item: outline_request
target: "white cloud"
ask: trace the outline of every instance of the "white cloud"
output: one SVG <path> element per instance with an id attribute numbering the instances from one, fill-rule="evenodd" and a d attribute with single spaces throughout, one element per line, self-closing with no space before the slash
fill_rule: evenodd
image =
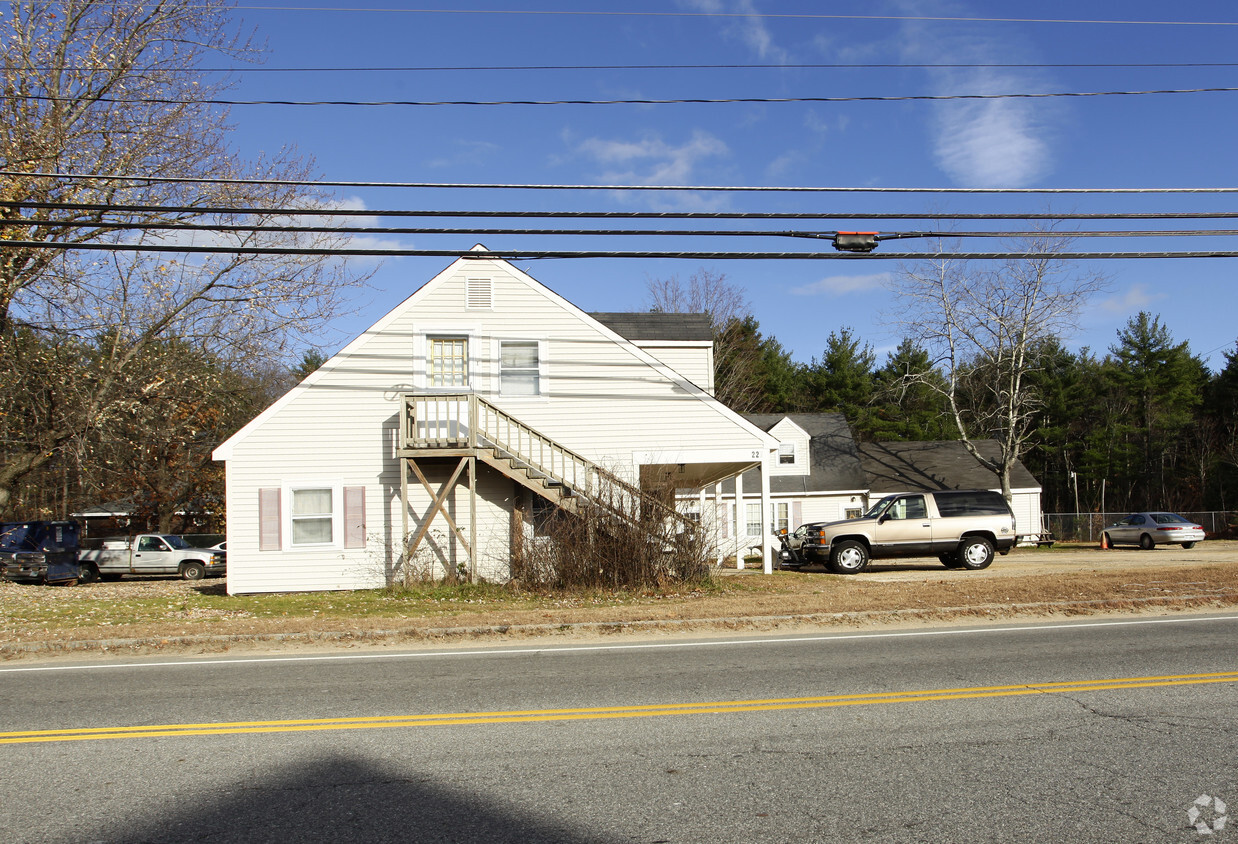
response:
<path id="1" fill-rule="evenodd" d="M 454 142 L 451 155 L 436 158 L 429 161 L 428 166 L 435 168 L 444 168 L 456 166 L 480 165 L 492 159 L 494 155 L 503 149 L 500 145 L 492 142 L 463 139 Z"/>
<path id="2" fill-rule="evenodd" d="M 886 272 L 864 275 L 842 276 L 830 276 L 815 282 L 791 288 L 790 294 L 806 296 L 842 296 L 854 293 L 867 292 L 885 287 L 892 279 L 892 275 Z"/>
<path id="3" fill-rule="evenodd" d="M 791 59 L 788 51 L 776 45 L 772 35 L 752 0 L 681 0 L 680 6 L 702 12 L 717 14 L 725 35 L 743 44 L 761 59 L 785 65 Z"/>
<path id="4" fill-rule="evenodd" d="M 692 183 L 695 170 L 706 159 L 727 157 L 731 153 L 726 144 L 712 134 L 696 130 L 690 139 L 679 145 L 669 144 L 657 134 L 651 134 L 638 141 L 589 138 L 579 143 L 576 148 L 577 152 L 593 159 L 607 168 L 599 177 L 603 183 L 654 185 L 683 185 Z"/>
<path id="5" fill-rule="evenodd" d="M 1109 313 L 1124 316 L 1146 309 L 1153 301 L 1165 298 L 1165 294 L 1151 294 L 1146 284 L 1135 284 L 1124 293 L 1120 295 L 1111 297 L 1100 302 L 1100 308 Z"/>
<path id="6" fill-rule="evenodd" d="M 940 167 L 957 183 L 971 187 L 1018 187 L 1032 184 L 1049 170 L 1049 148 L 1035 124 L 1034 116 L 1026 105 L 1013 100 L 987 100 L 983 101 L 957 101 L 943 104 L 935 124 L 934 154 Z"/>
<path id="7" fill-rule="evenodd" d="M 1009 99 L 959 100 L 936 101 L 930 105 L 932 148 L 938 166 L 957 184 L 970 187 L 1021 187 L 1035 183 L 1052 170 L 1051 123 L 1062 107 L 1046 100 Z M 1037 61 L 1036 52 L 1013 40 L 980 38 L 970 34 L 943 37 L 941 30 L 925 22 L 910 22 L 904 25 L 903 55 L 907 61 L 948 64 Z M 1046 90 L 1044 71 L 958 67 L 935 69 L 929 72 L 930 93 L 940 96 L 1034 93 Z"/>

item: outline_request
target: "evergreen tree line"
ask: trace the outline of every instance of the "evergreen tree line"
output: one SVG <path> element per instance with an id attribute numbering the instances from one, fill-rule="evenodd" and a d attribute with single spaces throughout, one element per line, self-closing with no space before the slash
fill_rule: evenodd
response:
<path id="1" fill-rule="evenodd" d="M 1034 435 L 1022 461 L 1042 485 L 1044 512 L 1109 512 L 1156 508 L 1187 511 L 1238 509 L 1238 346 L 1224 354 L 1225 366 L 1214 373 L 1154 315 L 1141 312 L 1122 328 L 1105 354 L 1071 351 L 1055 339 L 1042 345 L 1029 372 L 1038 400 Z M 182 343 L 167 341 L 152 345 L 126 373 L 120 400 L 17 486 L 4 519 L 59 518 L 85 507 L 120 499 L 133 505 L 135 525 L 154 529 L 215 530 L 223 527 L 223 467 L 210 459 L 213 449 L 324 360 L 312 350 L 295 369 L 242 370 Z M 763 335 L 754 316 L 735 316 L 719 330 L 715 361 L 719 399 L 744 412 L 842 412 L 859 441 L 959 439 L 958 425 L 932 381 L 943 377 L 915 341 L 907 338 L 879 364 L 871 345 L 845 327 L 829 334 L 820 357 L 796 363 L 775 337 Z M 12 375 L 0 409 L 6 435 L 0 454 L 39 436 L 37 428 L 53 423 L 103 376 L 108 339 L 52 341 L 30 332 L 17 332 L 0 349 Z M 984 361 L 976 361 L 969 375 L 984 378 Z"/>
<path id="2" fill-rule="evenodd" d="M 1021 460 L 1043 486 L 1042 507 L 1045 512 L 1117 512 L 1149 508 L 1186 511 L 1223 510 L 1238 508 L 1238 346 L 1225 354 L 1225 366 L 1213 373 L 1185 341 L 1177 342 L 1158 316 L 1142 312 L 1128 321 L 1103 356 L 1086 349 L 1072 353 L 1059 339 L 1051 338 L 1035 348 L 1028 374 L 1035 397 L 1034 430 Z M 942 394 L 932 387 L 933 380 L 945 377 L 913 339 L 904 339 L 879 366 L 873 348 L 847 327 L 831 333 L 820 356 L 797 364 L 773 336 L 763 336 L 754 316 L 735 317 L 721 332 L 716 358 L 720 386 L 733 382 L 729 370 L 747 369 L 754 380 L 743 393 L 718 396 L 742 412 L 842 412 L 859 441 L 956 440 L 961 434 Z M 976 360 L 963 372 L 963 391 L 980 396 L 986 361 Z M 970 430 L 967 435 L 981 439 L 987 432 Z"/>

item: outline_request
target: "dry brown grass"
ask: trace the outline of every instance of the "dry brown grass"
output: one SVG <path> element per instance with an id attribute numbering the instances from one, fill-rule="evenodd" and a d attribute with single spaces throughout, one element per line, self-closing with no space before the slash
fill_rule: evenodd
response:
<path id="1" fill-rule="evenodd" d="M 76 587 L 38 587 L 0 583 L 0 657 L 17 658 L 76 651 L 149 652 L 167 650 L 194 651 L 305 646 L 386 645 L 450 641 L 468 637 L 595 636 L 624 631 L 656 635 L 671 631 L 753 631 L 841 625 L 915 624 L 1099 614 L 1219 609 L 1238 605 L 1238 543 L 1207 543 L 1189 552 L 1170 548 L 1149 552 L 1097 552 L 1092 549 L 1018 551 L 983 572 L 947 570 L 924 560 L 878 565 L 860 576 L 841 577 L 815 572 L 721 572 L 704 586 L 584 595 L 515 593 L 497 587 L 228 597 L 221 582 L 190 583 L 155 579 Z"/>

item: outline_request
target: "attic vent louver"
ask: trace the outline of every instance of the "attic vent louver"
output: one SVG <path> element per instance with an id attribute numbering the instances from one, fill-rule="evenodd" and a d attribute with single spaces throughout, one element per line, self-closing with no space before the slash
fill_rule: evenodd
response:
<path id="1" fill-rule="evenodd" d="M 493 308 L 493 283 L 491 278 L 468 278 L 466 289 L 466 309 L 482 309 L 489 310 Z"/>

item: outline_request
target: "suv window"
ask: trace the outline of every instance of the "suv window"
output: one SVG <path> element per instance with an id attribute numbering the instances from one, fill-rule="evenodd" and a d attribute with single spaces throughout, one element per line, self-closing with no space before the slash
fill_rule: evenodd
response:
<path id="1" fill-rule="evenodd" d="M 927 517 L 927 509 L 922 495 L 900 497 L 890 506 L 886 513 L 889 519 L 899 520 L 923 518 Z"/>
<path id="2" fill-rule="evenodd" d="M 987 515 L 1004 515 L 1010 512 L 1009 506 L 1002 494 L 992 491 L 978 490 L 980 491 L 937 491 L 934 495 L 940 514 L 944 517 Z"/>

